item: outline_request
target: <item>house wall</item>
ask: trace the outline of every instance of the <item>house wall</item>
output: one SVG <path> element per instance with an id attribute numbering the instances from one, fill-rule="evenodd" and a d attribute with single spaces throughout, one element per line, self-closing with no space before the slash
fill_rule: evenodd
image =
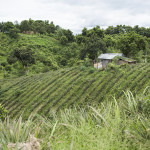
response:
<path id="1" fill-rule="evenodd" d="M 98 69 L 98 63 L 94 63 L 94 68 Z"/>
<path id="2" fill-rule="evenodd" d="M 102 66 L 103 68 L 107 67 L 108 63 L 112 61 L 110 60 L 102 60 Z"/>
<path id="3" fill-rule="evenodd" d="M 98 69 L 102 68 L 102 63 L 98 62 L 100 63 L 94 63 L 94 68 Z"/>
<path id="4" fill-rule="evenodd" d="M 27 34 L 34 34 L 34 31 L 25 31 L 22 33 Z"/>
<path id="5" fill-rule="evenodd" d="M 112 60 L 108 60 L 104 59 L 105 60 L 101 60 L 97 63 L 94 63 L 94 66 L 96 69 L 105 68 L 107 67 L 108 63 L 112 62 Z M 120 65 L 126 63 L 131 64 L 135 64 L 135 62 L 130 62 L 123 60 L 119 59 L 121 60 L 118 60 L 117 65 Z"/>

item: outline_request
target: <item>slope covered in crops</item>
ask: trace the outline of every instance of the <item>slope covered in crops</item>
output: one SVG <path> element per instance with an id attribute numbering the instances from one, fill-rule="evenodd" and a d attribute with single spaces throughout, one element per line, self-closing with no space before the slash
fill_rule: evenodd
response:
<path id="1" fill-rule="evenodd" d="M 66 69 L 62 69 L 55 71 L 49 72 L 27 77 L 23 77 L 11 79 L 0 80 L 1 89 L 0 90 L 0 103 L 5 106 L 11 116 L 19 116 L 24 111 L 24 117 L 29 115 L 33 112 L 37 112 L 42 115 L 48 115 L 52 111 L 57 111 L 63 108 L 67 108 L 76 104 L 81 106 L 85 104 L 95 103 L 100 102 L 107 99 L 111 100 L 113 96 L 114 97 L 119 98 L 123 95 L 123 91 L 128 89 L 135 93 L 139 93 L 143 91 L 146 87 L 150 85 L 150 63 L 140 64 L 125 67 L 121 68 L 108 68 L 105 70 L 93 70 L 93 68 L 74 67 Z"/>

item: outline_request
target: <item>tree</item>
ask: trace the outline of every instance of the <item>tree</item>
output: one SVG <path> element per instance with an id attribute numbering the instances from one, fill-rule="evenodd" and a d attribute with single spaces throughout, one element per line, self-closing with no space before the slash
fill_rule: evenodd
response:
<path id="1" fill-rule="evenodd" d="M 85 36 L 87 35 L 87 28 L 84 27 L 82 31 L 82 35 Z"/>
<path id="2" fill-rule="evenodd" d="M 46 32 L 45 23 L 41 20 L 36 20 L 33 25 L 34 27 L 34 32 L 37 32 L 41 34 L 45 34 Z"/>
<path id="3" fill-rule="evenodd" d="M 113 26 L 109 26 L 105 31 L 105 34 L 110 34 L 110 35 L 114 34 L 114 27 Z"/>
<path id="4" fill-rule="evenodd" d="M 69 42 L 75 41 L 74 40 L 74 36 L 71 30 L 68 29 L 68 30 L 63 29 L 63 33 L 67 38 Z"/>
<path id="5" fill-rule="evenodd" d="M 11 28 L 8 34 L 11 38 L 15 38 L 15 39 L 19 37 L 18 32 L 19 34 L 19 28 L 18 30 L 15 26 L 12 30 Z"/>
<path id="6" fill-rule="evenodd" d="M 35 62 L 34 52 L 28 47 L 21 47 L 23 48 L 18 48 L 14 49 L 14 51 L 13 52 L 7 60 L 9 64 L 10 63 L 11 64 L 16 62 L 16 58 L 24 67 L 26 67 L 30 64 L 34 64 Z"/>
<path id="7" fill-rule="evenodd" d="M 139 51 L 143 51 L 144 53 L 145 54 L 147 50 L 147 42 L 145 38 L 145 37 L 142 36 L 134 32 L 132 32 L 121 36 L 119 41 L 118 42 L 118 48 L 126 55 L 124 56 L 131 57 L 135 57 Z"/>
<path id="8" fill-rule="evenodd" d="M 66 36 L 62 36 L 60 39 L 60 41 L 62 45 L 66 45 L 68 41 L 67 37 Z"/>
<path id="9" fill-rule="evenodd" d="M 4 33 L 9 33 L 9 31 L 15 28 L 14 24 L 11 22 L 8 22 L 4 23 L 4 24 L 2 29 Z"/>
<path id="10" fill-rule="evenodd" d="M 124 26 L 125 33 L 129 33 L 133 31 L 133 28 L 130 26 L 125 26 L 124 24 L 123 28 Z"/>
<path id="11" fill-rule="evenodd" d="M 50 24 L 47 22 L 45 22 L 46 26 L 46 32 L 50 34 L 50 33 L 54 33 L 56 30 L 56 28 L 53 22 L 50 23 Z"/>
<path id="12" fill-rule="evenodd" d="M 125 33 L 124 27 L 121 25 L 117 25 L 114 29 L 114 34 Z"/>
<path id="13" fill-rule="evenodd" d="M 78 44 L 85 43 L 85 41 L 86 37 L 82 35 L 76 35 L 75 40 Z"/>
<path id="14" fill-rule="evenodd" d="M 98 54 L 101 53 L 105 53 L 106 51 L 106 46 L 104 41 L 102 41 L 104 40 L 96 36 L 91 36 L 93 37 L 87 37 L 85 44 L 84 43 L 82 50 L 81 48 L 80 55 L 81 59 L 84 59 L 87 55 L 90 59 L 94 60 L 97 60 Z"/>
<path id="15" fill-rule="evenodd" d="M 111 35 L 104 35 L 106 36 L 102 39 L 105 41 L 107 47 L 116 47 L 117 43 L 117 40 Z"/>
<path id="16" fill-rule="evenodd" d="M 27 31 L 31 30 L 30 29 L 29 21 L 27 20 L 23 20 L 20 25 L 20 28 L 21 32 Z"/>
<path id="17" fill-rule="evenodd" d="M 3 32 L 7 34 L 12 38 L 16 38 L 20 35 L 18 35 L 19 31 L 19 28 L 18 30 L 12 22 L 6 22 L 5 24 L 4 22 L 3 29 L 2 27 Z"/>
<path id="18" fill-rule="evenodd" d="M 103 38 L 104 36 L 104 30 L 100 29 L 100 27 L 98 26 L 95 27 L 89 30 L 87 30 L 87 34 L 86 32 L 87 37 L 98 36 L 96 37 Z"/>

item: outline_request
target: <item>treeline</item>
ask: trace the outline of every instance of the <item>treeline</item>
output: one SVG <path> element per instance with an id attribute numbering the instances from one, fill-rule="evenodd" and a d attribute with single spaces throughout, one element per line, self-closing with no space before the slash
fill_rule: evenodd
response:
<path id="1" fill-rule="evenodd" d="M 0 22 L 0 32 L 6 33 L 10 32 L 11 29 L 15 30 L 19 33 L 33 33 L 48 34 L 55 33 L 55 31 L 61 28 L 59 25 L 56 25 L 52 22 L 47 21 L 49 20 L 42 21 L 44 20 L 34 20 L 30 19 L 28 20 L 24 20 L 20 23 L 17 22 L 19 21 L 15 21 L 14 23 L 9 21 L 7 22 Z M 123 33 L 123 34 L 132 32 L 133 31 L 140 35 L 145 36 L 149 38 L 150 36 L 150 28 L 140 27 L 137 25 L 133 27 L 131 26 L 122 25 L 119 25 L 115 26 L 110 26 L 104 30 L 104 34 L 109 35 L 118 34 Z M 82 33 L 85 34 L 85 33 L 87 29 L 85 28 L 84 28 Z"/>
<path id="2" fill-rule="evenodd" d="M 133 27 L 124 25 L 117 25 L 116 27 L 110 26 L 105 30 L 105 34 L 113 35 L 114 34 L 125 33 L 123 34 L 128 33 L 129 33 L 133 31 L 133 32 L 137 32 L 136 33 L 141 35 L 144 36 L 148 37 L 149 39 L 150 35 L 150 26 L 149 28 L 141 27 L 140 27 L 137 25 Z"/>
<path id="3" fill-rule="evenodd" d="M 16 20 L 15 23 L 9 21 L 7 22 L 1 22 L 0 25 L 0 31 L 4 33 L 7 33 L 11 31 L 9 30 L 16 29 L 17 29 L 18 33 L 38 33 L 43 34 L 47 33 L 51 34 L 49 33 L 54 33 L 59 27 L 60 26 L 55 26 L 53 22 L 49 23 L 49 21 L 35 20 L 37 21 L 35 21 L 31 19 L 27 20 L 24 20 L 19 24 Z"/>
<path id="4" fill-rule="evenodd" d="M 72 31 L 68 29 L 68 30 L 63 29 L 59 26 L 54 24 L 53 22 L 49 22 L 48 20 L 42 21 L 44 20 L 34 20 L 30 19 L 28 20 L 24 20 L 20 23 L 17 22 L 19 21 L 15 21 L 14 23 L 9 21 L 7 22 L 1 22 L 0 25 L 0 32 L 2 32 L 9 35 L 12 38 L 18 38 L 18 33 L 33 34 L 37 34 L 48 35 L 56 33 L 57 31 L 60 33 L 58 33 L 61 38 L 62 43 L 74 41 L 74 37 Z"/>
<path id="5" fill-rule="evenodd" d="M 108 53 L 119 52 L 123 53 L 126 57 L 129 57 L 134 59 L 138 62 L 145 62 L 150 61 L 150 38 L 143 35 L 142 36 L 142 31 L 140 35 L 137 31 L 140 31 L 143 27 L 138 30 L 134 30 L 139 26 L 132 27 L 119 25 L 115 27 L 112 26 L 107 28 L 106 30 L 102 29 L 98 26 L 95 27 L 91 29 L 83 28 L 82 33 L 76 36 L 76 42 L 81 45 L 82 45 L 82 47 L 80 51 L 80 59 L 83 59 L 88 56 L 91 59 L 96 61 L 97 57 L 102 53 Z M 149 29 L 143 28 L 148 31 Z"/>

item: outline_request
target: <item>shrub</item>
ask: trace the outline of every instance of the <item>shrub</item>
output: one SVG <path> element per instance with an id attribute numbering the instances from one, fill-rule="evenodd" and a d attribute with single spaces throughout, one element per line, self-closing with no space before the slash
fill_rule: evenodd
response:
<path id="1" fill-rule="evenodd" d="M 7 64 L 6 62 L 2 62 L 1 64 L 4 68 Z"/>
<path id="2" fill-rule="evenodd" d="M 85 71 L 87 67 L 83 66 L 81 66 L 80 69 L 81 71 Z"/>
<path id="3" fill-rule="evenodd" d="M 138 102 L 137 107 L 138 105 L 138 109 L 139 111 L 147 116 L 150 116 L 150 97 L 146 96 L 142 98 L 140 98 L 140 100 Z"/>
<path id="4" fill-rule="evenodd" d="M 90 68 L 88 72 L 90 73 L 88 74 L 90 74 L 94 73 L 96 69 L 94 68 Z"/>
<path id="5" fill-rule="evenodd" d="M 11 66 L 6 66 L 5 69 L 7 71 L 11 71 L 11 69 L 12 71 Z"/>
<path id="6" fill-rule="evenodd" d="M 129 68 L 131 66 L 127 63 L 125 63 L 118 66 L 121 68 Z"/>
<path id="7" fill-rule="evenodd" d="M 22 92 L 20 90 L 16 91 L 13 95 L 16 97 L 19 97 L 20 96 Z"/>
<path id="8" fill-rule="evenodd" d="M 17 59 L 12 52 L 7 58 L 7 62 L 10 64 L 14 64 L 17 60 Z"/>
<path id="9" fill-rule="evenodd" d="M 28 141 L 31 141 L 31 136 L 35 138 L 35 137 L 30 134 L 34 134 L 37 138 L 39 130 L 36 125 L 35 126 L 32 120 L 32 117 L 29 117 L 27 121 L 25 122 L 22 121 L 22 117 L 20 116 L 21 117 L 17 120 L 15 119 L 11 120 L 8 116 L 2 123 L 0 120 L 0 143 L 3 145 L 7 145 L 13 144 L 17 146 L 17 148 L 21 146 L 18 146 L 22 143 L 28 143 Z M 27 149 L 25 146 L 23 149 Z M 0 148 L 1 150 L 1 146 L 0 144 Z M 21 144 L 24 146 L 26 145 Z M 39 149 L 40 148 L 36 149 L 39 150 Z M 10 145 L 12 146 L 14 145 Z M 29 148 L 28 150 L 30 150 Z"/>
<path id="10" fill-rule="evenodd" d="M 67 37 L 66 36 L 62 36 L 60 39 L 60 41 L 62 45 L 66 45 L 68 41 Z"/>
<path id="11" fill-rule="evenodd" d="M 120 66 L 113 64 L 115 63 L 110 63 L 108 64 L 106 69 L 109 71 L 109 70 L 118 71 L 119 67 Z"/>
<path id="12" fill-rule="evenodd" d="M 0 120 L 4 120 L 7 114 L 7 110 L 0 104 Z"/>
<path id="13" fill-rule="evenodd" d="M 43 74 L 44 73 L 45 73 L 49 71 L 50 71 L 50 67 L 46 66 L 42 69 Z"/>

